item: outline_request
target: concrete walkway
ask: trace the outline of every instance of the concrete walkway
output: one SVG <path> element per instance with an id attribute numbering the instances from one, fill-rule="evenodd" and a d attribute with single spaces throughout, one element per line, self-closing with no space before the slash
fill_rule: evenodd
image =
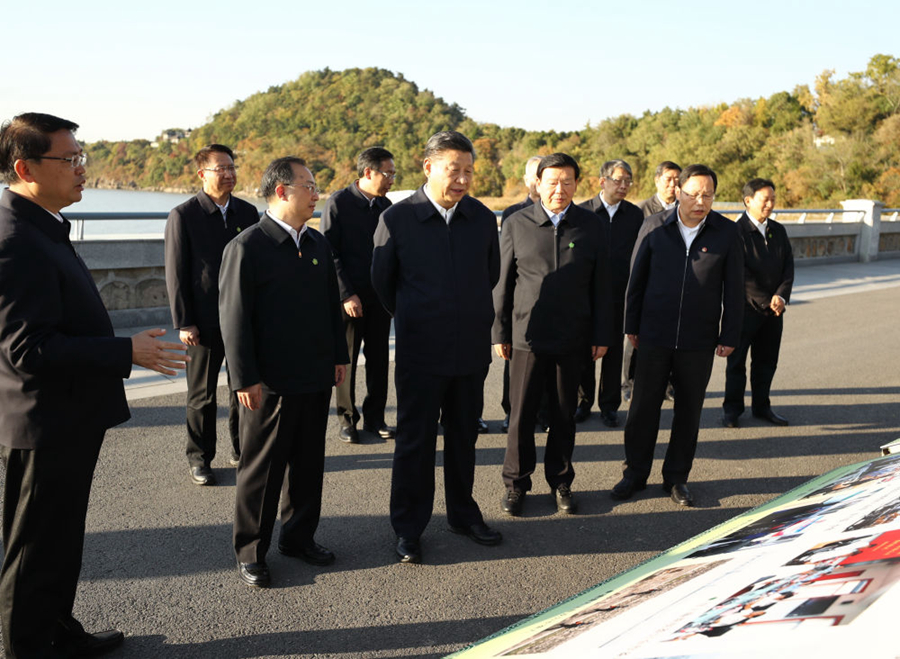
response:
<path id="1" fill-rule="evenodd" d="M 485 416 L 494 431 L 478 438 L 475 495 L 489 524 L 504 533 L 503 545 L 484 548 L 447 530 L 441 470 L 437 470 L 434 515 L 423 537 L 424 565 L 397 565 L 388 513 L 393 444 L 363 433 L 362 444 L 347 445 L 337 441 L 337 422 L 332 414 L 328 427 L 322 519 L 316 539 L 339 556 L 335 565 L 318 569 L 270 550 L 272 589 L 250 590 L 237 577 L 231 542 L 235 471 L 226 465 L 225 410 L 219 412 L 220 455 L 213 464 L 219 485 L 200 489 L 190 483 L 184 454 L 184 382 L 136 373 L 129 384 L 132 420 L 109 431 L 98 464 L 88 518 L 84 563 L 75 614 L 91 630 L 119 627 L 128 635 L 124 647 L 108 656 L 117 659 L 221 659 L 261 657 L 343 658 L 434 657 L 445 655 L 632 567 L 666 549 L 833 468 L 875 457 L 879 446 L 900 436 L 900 261 L 798 269 L 796 293 L 786 315 L 781 360 L 774 385 L 773 405 L 792 425 L 778 428 L 744 415 L 738 429 L 720 427 L 725 361 L 717 358 L 701 420 L 700 442 L 690 481 L 698 506 L 679 510 L 661 491 L 658 459 L 647 489 L 628 502 L 613 502 L 608 491 L 621 475 L 623 429 L 606 429 L 595 414 L 578 428 L 573 487 L 581 509 L 576 516 L 559 516 L 539 467 L 522 518 L 506 518 L 499 510 L 505 437 L 499 432 L 502 365 L 495 359 L 485 383 Z M 665 451 L 672 408 L 665 404 L 657 458 Z M 392 386 L 387 411 L 388 423 L 396 422 L 396 401 Z M 443 461 L 439 438 L 437 460 Z"/>

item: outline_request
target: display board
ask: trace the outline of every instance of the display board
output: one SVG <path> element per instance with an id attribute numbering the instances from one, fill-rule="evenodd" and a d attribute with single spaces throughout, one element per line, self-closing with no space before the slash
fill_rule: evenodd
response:
<path id="1" fill-rule="evenodd" d="M 900 657 L 900 634 L 893 636 L 900 598 L 900 473 L 900 453 L 834 470 L 684 543 L 645 563 L 451 656 L 466 659 L 494 657 L 623 657 L 649 659 L 672 657 L 780 657 L 812 652 L 813 657 L 864 656 L 868 659 Z"/>

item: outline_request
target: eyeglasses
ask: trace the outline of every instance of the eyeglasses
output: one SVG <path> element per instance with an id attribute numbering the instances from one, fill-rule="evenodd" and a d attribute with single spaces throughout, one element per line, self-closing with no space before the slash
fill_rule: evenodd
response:
<path id="1" fill-rule="evenodd" d="M 622 186 L 629 187 L 633 184 L 633 180 L 624 178 L 617 179 L 612 177 L 608 177 L 607 180 L 611 181 L 617 186 Z"/>
<path id="2" fill-rule="evenodd" d="M 315 184 L 311 183 L 306 183 L 304 184 L 284 184 L 286 187 L 305 188 L 308 192 L 313 193 L 317 195 L 321 195 L 324 191 L 318 188 Z"/>
<path id="3" fill-rule="evenodd" d="M 689 194 L 682 190 L 681 193 L 682 198 L 692 199 L 695 202 L 703 202 L 707 203 L 712 202 L 715 198 L 715 194 L 701 194 L 703 193 Z"/>
<path id="4" fill-rule="evenodd" d="M 214 168 L 203 168 L 202 171 L 209 171 L 214 172 L 218 175 L 222 175 L 226 173 L 234 174 L 238 168 L 235 164 L 230 166 L 218 166 Z"/>
<path id="5" fill-rule="evenodd" d="M 388 179 L 392 180 L 396 179 L 396 172 L 386 172 L 379 170 L 373 170 L 375 171 L 383 176 Z"/>
<path id="6" fill-rule="evenodd" d="M 87 159 L 86 154 L 81 154 L 70 157 L 56 157 L 43 155 L 30 158 L 34 160 L 40 160 L 44 159 L 64 161 L 69 163 L 73 170 L 74 169 L 86 165 Z"/>

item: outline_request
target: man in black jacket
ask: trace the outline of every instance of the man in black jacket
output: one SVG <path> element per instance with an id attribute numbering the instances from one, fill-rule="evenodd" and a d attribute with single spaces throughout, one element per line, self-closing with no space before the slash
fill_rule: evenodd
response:
<path id="1" fill-rule="evenodd" d="M 444 437 L 444 474 L 447 516 L 450 530 L 487 546 L 501 543 L 501 534 L 486 525 L 473 495 L 478 415 L 483 403 L 483 383 L 490 361 L 490 329 L 493 316 L 491 291 L 499 275 L 497 224 L 494 213 L 466 193 L 473 181 L 475 152 L 470 140 L 456 131 L 442 131 L 432 136 L 425 145 L 423 168 L 428 181 L 414 194 L 383 212 L 376 231 L 372 267 L 372 283 L 386 309 L 394 316 L 396 343 L 395 362 L 398 420 L 391 486 L 390 520 L 399 540 L 395 550 L 401 563 L 419 563 L 422 559 L 420 538 L 427 525 L 433 510 L 436 434 L 439 416 L 443 413 Z"/>
<path id="2" fill-rule="evenodd" d="M 778 425 L 788 425 L 788 420 L 772 410 L 769 394 L 777 365 L 783 328 L 783 314 L 790 297 L 794 276 L 794 263 L 791 245 L 783 225 L 770 218 L 776 200 L 775 185 L 769 180 L 754 177 L 745 185 L 742 192 L 746 210 L 737 222 L 744 252 L 745 303 L 740 344 L 727 359 L 723 422 L 724 427 L 738 427 L 738 417 L 744 412 L 744 396 L 746 384 L 746 360 L 748 352 L 752 350 L 751 373 L 752 415 Z"/>
<path id="3" fill-rule="evenodd" d="M 237 469 L 234 544 L 241 579 L 250 586 L 265 587 L 271 582 L 266 557 L 281 495 L 281 532 L 278 544 L 279 552 L 319 566 L 333 563 L 336 556 L 313 540 L 320 516 L 324 467 L 325 435 L 332 386 L 341 385 L 349 362 L 341 317 L 339 291 L 330 244 L 322 235 L 305 224 L 313 215 L 319 194 L 312 174 L 301 158 L 287 157 L 272 161 L 263 175 L 260 191 L 270 206 L 258 224 L 245 231 L 225 248 L 220 276 L 220 319 L 232 386 L 236 391 L 241 406 L 241 459 Z"/>
<path id="4" fill-rule="evenodd" d="M 501 233 L 503 224 L 511 215 L 540 201 L 540 196 L 537 190 L 537 170 L 541 160 L 541 156 L 532 156 L 526 162 L 523 182 L 528 190 L 528 194 L 525 199 L 506 208 L 501 215 Z M 509 360 L 504 360 L 502 393 L 501 406 L 505 414 L 505 418 L 501 425 L 501 430 L 508 433 L 510 420 L 509 379 Z M 538 421 L 544 428 L 546 419 L 546 410 L 542 408 L 538 415 Z"/>
<path id="5" fill-rule="evenodd" d="M 93 474 L 106 430 L 130 418 L 122 379 L 130 376 L 132 363 L 172 376 L 184 364 L 183 345 L 158 341 L 163 329 L 146 330 L 130 338 L 115 337 L 110 319 L 89 271 L 69 241 L 70 226 L 60 210 L 81 200 L 85 177 L 85 156 L 74 136 L 75 123 L 47 114 L 26 112 L 0 127 L 0 176 L 10 184 L 0 198 L 0 459 L 4 464 L 2 537 L 4 552 L 0 577 L 0 617 L 5 654 L 9 658 L 94 656 L 123 643 L 122 631 L 88 634 L 72 615 L 82 560 L 86 516 Z"/>
<path id="6" fill-rule="evenodd" d="M 622 401 L 622 364 L 624 341 L 623 331 L 625 298 L 633 249 L 644 218 L 637 206 L 624 199 L 633 184 L 632 169 L 626 161 L 617 159 L 606 162 L 601 166 L 600 175 L 601 193 L 580 205 L 595 213 L 606 235 L 607 254 L 606 262 L 610 272 L 609 286 L 611 291 L 613 332 L 608 350 L 602 359 L 599 388 L 596 387 L 596 369 L 593 361 L 587 361 L 584 366 L 579 388 L 579 403 L 575 413 L 575 422 L 582 422 L 588 418 L 594 398 L 595 388 L 602 422 L 605 426 L 613 428 L 619 425 L 617 413 Z"/>
<path id="7" fill-rule="evenodd" d="M 357 163 L 358 180 L 330 196 L 323 209 L 320 227 L 332 247 L 342 303 L 342 312 L 351 364 L 348 376 L 335 392 L 336 412 L 340 421 L 339 439 L 348 443 L 357 443 L 359 438 L 356 426 L 360 418 L 356 403 L 356 375 L 361 345 L 365 345 L 366 396 L 362 404 L 363 428 L 383 439 L 394 439 L 395 430 L 386 425 L 384 415 L 388 391 L 389 347 L 391 318 L 380 303 L 371 283 L 371 266 L 374 234 L 380 214 L 392 204 L 386 195 L 393 184 L 396 172 L 392 153 L 381 147 L 371 147 L 360 153 Z"/>
<path id="8" fill-rule="evenodd" d="M 660 212 L 673 210 L 677 202 L 676 193 L 681 167 L 672 161 L 663 161 L 657 166 L 654 177 L 654 182 L 657 190 L 655 194 L 637 204 L 645 218 Z"/>
<path id="9" fill-rule="evenodd" d="M 625 427 L 626 466 L 623 478 L 612 490 L 612 498 L 629 499 L 635 491 L 644 489 L 651 470 L 667 379 L 671 373 L 676 392 L 673 424 L 663 469 L 663 488 L 678 505 L 692 505 L 693 498 L 686 485 L 696 448 L 702 408 L 714 356 L 727 357 L 739 343 L 743 304 L 743 252 L 735 223 L 711 210 L 717 183 L 716 173 L 704 165 L 690 165 L 681 172 L 677 194 L 679 204 L 671 214 L 657 214 L 647 219 L 638 238 L 627 293 L 625 333 L 640 353 L 636 366 L 634 392 Z"/>
<path id="10" fill-rule="evenodd" d="M 678 164 L 671 161 L 664 161 L 656 167 L 654 180 L 657 191 L 654 195 L 637 204 L 645 218 L 655 214 L 674 210 L 677 203 L 676 196 L 676 190 L 679 176 L 682 170 Z M 638 353 L 627 339 L 624 343 L 622 397 L 625 402 L 630 402 L 633 388 L 635 365 Z M 666 400 L 674 400 L 674 389 L 670 379 L 666 391 Z"/>
<path id="11" fill-rule="evenodd" d="M 495 350 L 499 356 L 510 361 L 510 425 L 502 476 L 506 488 L 501 509 L 511 516 L 519 515 L 536 466 L 534 428 L 536 413 L 543 393 L 548 391 L 550 424 L 545 455 L 545 476 L 561 513 L 572 514 L 577 508 L 570 489 L 575 473 L 572 463 L 575 435 L 575 411 L 578 383 L 586 354 L 594 361 L 605 354 L 612 332 L 608 293 L 606 232 L 592 213 L 571 203 L 581 174 L 577 162 L 567 154 L 557 153 L 543 157 L 538 168 L 538 188 L 542 201 L 514 214 L 504 224 L 501 242 L 501 275 L 494 292 L 495 319 L 492 334 Z"/>
<path id="12" fill-rule="evenodd" d="M 191 358 L 186 370 L 187 390 L 186 420 L 187 432 L 186 452 L 191 480 L 198 485 L 212 485 L 216 480 L 210 466 L 216 454 L 216 425 L 218 376 L 225 356 L 218 316 L 218 280 L 223 249 L 229 240 L 258 221 L 259 213 L 255 206 L 231 195 L 236 183 L 236 169 L 233 152 L 226 145 L 212 144 L 200 149 L 194 159 L 202 185 L 202 191 L 170 212 L 165 232 L 166 281 L 173 323 Z M 231 443 L 231 464 L 236 465 L 240 455 L 237 399 L 229 388 L 229 407 L 228 426 Z"/>

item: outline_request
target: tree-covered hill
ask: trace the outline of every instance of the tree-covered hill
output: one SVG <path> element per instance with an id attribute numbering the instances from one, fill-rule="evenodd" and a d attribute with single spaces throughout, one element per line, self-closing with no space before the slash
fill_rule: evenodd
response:
<path id="1" fill-rule="evenodd" d="M 136 140 L 128 142 L 99 142 L 88 145 L 91 184 L 103 186 L 190 190 L 199 187 L 190 157 L 202 146 L 215 141 L 233 146 L 240 167 L 239 188 L 253 192 L 268 161 L 283 155 L 300 155 L 309 162 L 321 187 L 332 192 L 355 179 L 355 157 L 365 146 L 382 145 L 394 152 L 398 171 L 397 190 L 421 185 L 421 149 L 428 136 L 441 129 L 459 129 L 473 140 L 477 151 L 475 195 L 483 198 L 523 195 L 520 179 L 528 156 L 563 150 L 577 157 L 586 175 L 578 193 L 581 198 L 597 192 L 597 171 L 602 161 L 622 157 L 634 167 L 637 183 L 630 198 L 641 199 L 654 192 L 652 174 L 658 161 L 703 162 L 714 168 L 720 176 L 719 199 L 737 201 L 742 184 L 753 175 L 772 178 L 779 187 L 779 206 L 827 205 L 851 197 L 879 198 L 891 206 L 900 205 L 900 59 L 876 54 L 864 70 L 837 81 L 832 70 L 820 74 L 812 90 L 804 85 L 760 99 L 742 99 L 718 106 L 645 112 L 640 118 L 624 114 L 574 132 L 534 131 L 473 122 L 458 105 L 447 103 L 398 74 L 375 68 L 306 72 L 297 79 L 237 101 L 182 139 Z M 598 114 L 595 108 L 585 108 L 585 114 Z"/>

